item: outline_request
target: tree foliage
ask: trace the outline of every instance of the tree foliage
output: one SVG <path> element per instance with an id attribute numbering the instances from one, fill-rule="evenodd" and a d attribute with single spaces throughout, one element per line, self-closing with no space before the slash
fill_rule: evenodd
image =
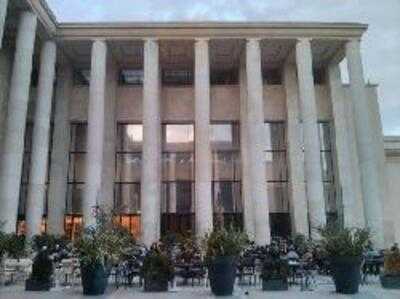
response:
<path id="1" fill-rule="evenodd" d="M 371 236 L 369 229 L 357 228 L 343 228 L 335 226 L 328 226 L 323 227 L 318 230 L 322 239 L 319 242 L 323 251 L 330 257 L 347 256 L 361 256 L 370 242 Z"/>

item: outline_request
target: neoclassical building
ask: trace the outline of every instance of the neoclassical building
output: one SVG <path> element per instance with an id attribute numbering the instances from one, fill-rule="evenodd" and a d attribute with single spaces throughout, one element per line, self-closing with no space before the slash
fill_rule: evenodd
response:
<path id="1" fill-rule="evenodd" d="M 377 97 L 377 86 L 365 84 L 360 49 L 361 38 L 368 26 L 354 23 L 58 23 L 44 1 L 26 0 L 0 0 L 0 36 L 3 35 L 0 53 L 1 154 L 0 183 L 0 220 L 5 231 L 23 233 L 31 236 L 44 232 L 74 236 L 80 228 L 94 223 L 94 213 L 98 206 L 114 209 L 117 219 L 148 246 L 166 233 L 190 233 L 201 236 L 215 227 L 231 225 L 244 229 L 257 244 L 268 244 L 272 236 L 287 237 L 298 232 L 315 238 L 315 227 L 338 220 L 341 225 L 352 227 L 371 227 L 376 246 L 382 247 L 399 238 L 396 214 L 384 212 L 397 205 L 396 188 L 385 179 L 387 172 L 399 173 L 399 164 L 391 150 L 391 169 L 387 168 Z M 346 59 L 350 84 L 343 84 L 339 64 Z M 398 154 L 400 143 L 392 142 Z"/>

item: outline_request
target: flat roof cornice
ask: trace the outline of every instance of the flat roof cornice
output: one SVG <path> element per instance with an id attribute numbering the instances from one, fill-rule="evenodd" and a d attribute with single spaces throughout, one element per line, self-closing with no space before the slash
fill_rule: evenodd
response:
<path id="1" fill-rule="evenodd" d="M 45 0 L 26 0 L 26 1 L 31 8 L 33 12 L 35 12 L 38 17 L 39 20 L 42 24 L 50 36 L 54 36 L 56 34 L 57 28 L 58 23 L 56 18 L 52 11 L 47 4 Z"/>
<path id="2" fill-rule="evenodd" d="M 26 0 L 34 12 L 38 15 L 39 19 L 50 35 L 60 40 L 88 40 L 97 38 L 116 39 L 139 39 L 147 37 L 156 37 L 168 39 L 177 38 L 190 38 L 199 37 L 222 38 L 244 38 L 249 37 L 272 38 L 298 38 L 305 37 L 314 38 L 339 39 L 360 38 L 368 27 L 366 24 L 354 23 L 332 23 L 310 22 L 105 22 L 83 23 L 59 23 L 47 4 L 45 0 Z"/>
<path id="3" fill-rule="evenodd" d="M 59 23 L 60 28 L 73 28 L 77 27 L 80 28 L 130 28 L 134 27 L 139 28 L 262 28 L 266 29 L 271 28 L 284 28 L 288 29 L 293 28 L 311 28 L 330 29 L 334 28 L 349 29 L 356 29 L 363 30 L 367 29 L 368 25 L 359 23 L 345 23 L 323 22 L 226 22 L 204 21 L 200 21 L 198 22 L 69 22 Z"/>
<path id="4" fill-rule="evenodd" d="M 57 38 L 66 40 L 103 38 L 114 39 L 124 39 L 141 38 L 155 36 L 162 38 L 188 38 L 199 37 L 222 38 L 244 38 L 249 37 L 272 38 L 296 38 L 305 37 L 316 38 L 339 39 L 360 38 L 368 26 L 364 24 L 350 23 L 296 23 L 292 22 L 288 23 L 278 22 L 274 23 L 250 22 L 176 22 L 155 23 L 149 22 L 144 23 L 140 22 L 120 22 L 116 23 L 59 23 L 57 30 Z"/>

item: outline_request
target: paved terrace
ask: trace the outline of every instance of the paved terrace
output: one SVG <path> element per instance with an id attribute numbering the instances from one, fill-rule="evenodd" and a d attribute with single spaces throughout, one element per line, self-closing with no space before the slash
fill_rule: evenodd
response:
<path id="1" fill-rule="evenodd" d="M 88 298 L 111 299 L 117 298 L 122 299 L 132 298 L 137 299 L 152 299 L 161 298 L 165 299 L 186 298 L 196 299 L 197 298 L 216 298 L 211 293 L 209 288 L 201 287 L 180 287 L 177 292 L 159 293 L 144 293 L 138 288 L 121 288 L 117 289 L 109 287 L 105 296 L 87 297 L 83 296 L 80 288 L 63 289 L 58 291 L 42 292 L 25 292 L 23 286 L 12 286 L 10 287 L 0 287 L 0 299 L 55 299 L 53 298 L 69 299 Z M 353 295 L 342 295 L 334 293 L 334 285 L 324 277 L 324 280 L 319 282 L 318 285 L 314 291 L 301 291 L 299 286 L 291 287 L 289 291 L 279 292 L 265 292 L 261 291 L 260 287 L 236 286 L 234 296 L 225 298 L 236 298 L 240 299 L 244 298 L 293 299 L 331 298 L 334 299 L 338 298 L 387 299 L 400 299 L 400 290 L 388 290 L 382 289 L 378 281 L 373 281 L 367 285 L 361 286 L 359 294 Z"/>

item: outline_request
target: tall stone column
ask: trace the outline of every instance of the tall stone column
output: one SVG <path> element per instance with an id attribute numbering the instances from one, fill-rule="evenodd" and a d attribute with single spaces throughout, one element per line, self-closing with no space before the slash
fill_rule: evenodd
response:
<path id="1" fill-rule="evenodd" d="M 341 81 L 339 64 L 331 64 L 328 69 L 329 84 L 330 90 L 332 108 L 335 130 L 335 145 L 337 157 L 339 183 L 341 188 L 341 195 L 343 214 L 343 223 L 345 227 L 365 227 L 364 212 L 362 197 L 361 180 L 359 168 L 357 148 L 355 137 L 354 126 L 350 123 L 354 120 L 348 116 L 348 106 L 352 107 L 352 103 L 346 105 L 343 87 Z"/>
<path id="2" fill-rule="evenodd" d="M 0 50 L 2 47 L 2 43 L 4 31 L 5 22 L 7 13 L 8 1 L 9 0 L 0 0 Z"/>
<path id="3" fill-rule="evenodd" d="M 269 203 L 267 193 L 265 163 L 264 151 L 265 147 L 264 136 L 264 115 L 263 92 L 263 87 L 261 67 L 261 55 L 260 40 L 256 39 L 248 39 L 246 46 L 246 65 L 247 87 L 247 130 L 249 169 L 250 176 L 252 180 L 252 186 L 251 195 L 254 212 L 255 238 L 256 245 L 265 245 L 270 243 Z"/>
<path id="4" fill-rule="evenodd" d="M 142 162 L 141 197 L 141 202 L 142 242 L 149 247 L 153 243 L 159 240 L 160 235 L 161 199 L 161 129 L 160 106 L 160 92 L 159 69 L 159 48 L 158 41 L 154 39 L 146 39 L 144 45 L 144 73 L 143 96 L 143 148 L 142 153 L 143 157 Z"/>
<path id="5" fill-rule="evenodd" d="M 0 221 L 5 222 L 3 229 L 6 232 L 15 232 L 17 218 L 21 176 L 24 146 L 24 140 L 29 94 L 32 65 L 32 59 L 36 32 L 37 18 L 35 14 L 26 11 L 21 14 L 18 29 L 12 74 L 11 79 L 6 128 L 4 139 L 4 143 L 0 176 Z"/>
<path id="6" fill-rule="evenodd" d="M 47 231 L 49 234 L 64 235 L 64 222 L 66 201 L 69 159 L 70 137 L 69 106 L 69 102 L 71 98 L 73 79 L 73 71 L 72 67 L 68 62 L 64 62 L 58 70 L 55 103 L 55 107 L 54 126 L 50 170 L 50 181 L 48 195 Z"/>
<path id="7" fill-rule="evenodd" d="M 209 44 L 207 39 L 198 39 L 195 43 L 195 138 L 195 155 L 196 159 L 195 168 L 195 218 L 196 236 L 203 237 L 207 232 L 211 232 L 213 228 L 213 214 L 211 188 L 212 166 L 210 140 L 210 76 L 209 53 Z"/>
<path id="8" fill-rule="evenodd" d="M 245 230 L 248 235 L 250 239 L 254 241 L 255 236 L 254 217 L 254 212 L 252 203 L 253 203 L 251 191 L 252 187 L 252 180 L 250 176 L 249 166 L 248 140 L 247 117 L 247 87 L 246 64 L 245 57 L 242 57 L 240 64 L 239 76 L 240 92 L 240 141 L 241 155 L 242 177 L 242 197 L 243 203 L 244 225 Z"/>
<path id="9" fill-rule="evenodd" d="M 55 76 L 56 52 L 56 45 L 54 41 L 47 41 L 42 45 L 38 89 L 34 118 L 33 139 L 29 180 L 26 208 L 26 221 L 27 237 L 30 238 L 41 233 L 42 216 L 43 216 L 46 193 L 46 182 L 48 163 L 48 159 L 50 135 L 50 120 L 52 108 L 53 89 Z"/>
<path id="10" fill-rule="evenodd" d="M 299 105 L 299 98 L 296 71 L 296 65 L 286 62 L 284 66 L 284 85 L 286 93 L 287 121 L 287 144 L 289 175 L 289 189 L 292 227 L 294 232 L 309 236 L 309 226 L 308 219 L 306 190 L 304 172 L 304 157 L 302 151 L 302 142 L 300 137 L 301 127 Z"/>
<path id="11" fill-rule="evenodd" d="M 8 99 L 10 84 L 10 80 L 12 68 L 12 49 L 2 49 L 0 52 L 0 70 L 1 68 L 0 77 L 0 149 L 2 149 L 3 142 L 6 129 L 7 109 L 8 103 Z M 0 167 L 1 169 L 1 164 Z"/>
<path id="12" fill-rule="evenodd" d="M 100 205 L 107 209 L 111 209 L 113 208 L 115 172 L 115 153 L 116 131 L 117 130 L 115 112 L 116 114 L 116 106 L 117 96 L 116 94 L 117 88 L 118 68 L 110 58 L 107 65 L 106 88 L 104 130 L 103 162 L 102 192 L 102 196 L 99 202 Z"/>
<path id="13" fill-rule="evenodd" d="M 101 203 L 102 195 L 103 150 L 104 144 L 104 120 L 106 84 L 107 46 L 105 40 L 97 40 L 93 42 L 92 48 L 91 69 L 89 95 L 87 143 L 87 149 L 85 173 L 86 182 L 85 187 L 82 205 L 83 217 L 85 227 L 95 224 L 95 219 L 93 215 L 93 210 Z"/>
<path id="14" fill-rule="evenodd" d="M 306 186 L 308 201 L 311 236 L 318 239 L 318 234 L 314 229 L 326 224 L 326 217 L 324 193 L 322 179 L 320 145 L 317 121 L 317 113 L 315 91 L 313 79 L 312 56 L 310 41 L 309 39 L 300 39 L 296 45 L 296 58 L 298 78 L 299 88 L 299 93 L 301 112 L 303 124 L 303 136 L 305 160 L 305 166 Z"/>
<path id="15" fill-rule="evenodd" d="M 346 43 L 346 55 L 348 63 L 348 70 L 350 81 L 350 87 L 354 111 L 354 116 L 358 154 L 360 167 L 362 188 L 366 221 L 367 226 L 372 230 L 374 245 L 382 249 L 384 245 L 383 228 L 383 210 L 382 201 L 384 198 L 384 172 L 381 165 L 384 158 L 381 146 L 375 136 L 371 122 L 374 118 L 371 112 L 370 105 L 366 92 L 364 79 L 359 40 L 354 39 Z"/>

